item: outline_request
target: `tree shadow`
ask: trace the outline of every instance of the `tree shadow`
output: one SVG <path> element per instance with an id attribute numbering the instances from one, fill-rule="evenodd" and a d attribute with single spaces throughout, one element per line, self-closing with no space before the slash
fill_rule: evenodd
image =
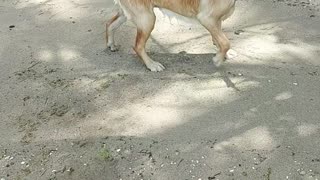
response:
<path id="1" fill-rule="evenodd" d="M 122 178 L 171 179 L 179 175 L 179 179 L 203 178 L 244 179 L 252 177 L 281 179 L 292 173 L 290 177 L 299 179 L 302 172 L 313 177 L 319 177 L 318 149 L 319 137 L 319 93 L 315 86 L 319 85 L 319 67 L 298 62 L 304 60 L 301 43 L 306 45 L 304 49 L 311 59 L 319 53 L 317 42 L 305 40 L 299 35 L 294 42 L 284 35 L 285 29 L 281 23 L 291 20 L 271 21 L 255 28 L 247 26 L 236 26 L 246 32 L 237 36 L 230 27 L 226 29 L 239 55 L 219 69 L 215 68 L 211 60 L 214 54 L 205 50 L 193 53 L 194 46 L 187 47 L 187 42 L 205 43 L 204 48 L 212 50 L 210 38 L 203 30 L 195 29 L 195 36 L 179 43 L 168 42 L 159 49 L 151 49 L 150 56 L 167 66 L 166 72 L 151 73 L 140 63 L 135 55 L 130 54 L 129 39 L 134 36 L 135 30 L 128 26 L 120 30 L 119 42 L 124 47 L 119 53 L 104 52 L 103 29 L 105 20 L 103 16 L 110 10 L 100 9 L 101 1 L 97 0 L 92 4 L 87 2 L 70 5 L 71 9 L 87 7 L 83 14 L 74 13 L 55 7 L 55 11 L 46 14 L 44 19 L 30 16 L 54 1 L 39 2 L 20 10 L 32 24 L 36 24 L 35 29 L 22 24 L 4 38 L 7 42 L 1 50 L 1 57 L 4 61 L 1 82 L 1 119 L 4 124 L 1 128 L 1 146 L 3 150 L 0 161 L 6 166 L 8 156 L 14 156 L 16 165 L 28 158 L 28 165 L 22 172 L 17 166 L 1 167 L 1 176 L 40 178 L 83 179 L 107 179 Z M 150 47 L 158 46 L 167 40 L 159 38 L 166 32 L 155 32 Z M 291 21 L 285 24 L 292 27 L 299 25 L 297 21 Z M 276 59 L 271 53 L 287 54 Z M 293 166 L 282 166 L 279 159 L 283 162 Z M 186 53 L 178 51 L 186 46 Z M 255 16 L 259 16 L 259 11 L 254 9 Z M 24 35 L 28 33 L 32 33 L 28 38 Z M 184 32 L 177 36 L 184 37 Z M 263 49 L 266 44 L 269 49 Z"/>

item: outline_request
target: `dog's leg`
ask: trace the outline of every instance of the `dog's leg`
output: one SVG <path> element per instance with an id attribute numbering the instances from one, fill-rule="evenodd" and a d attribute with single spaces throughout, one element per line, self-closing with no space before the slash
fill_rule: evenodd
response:
<path id="1" fill-rule="evenodd" d="M 119 9 L 119 12 L 110 19 L 106 25 L 106 39 L 107 47 L 113 52 L 117 51 L 118 49 L 114 42 L 114 36 L 115 32 L 121 25 L 127 21 L 127 19 L 125 15 Z"/>
<path id="2" fill-rule="evenodd" d="M 164 71 L 165 67 L 163 65 L 158 62 L 152 60 L 147 54 L 145 50 L 145 46 L 148 39 L 154 27 L 156 17 L 155 16 L 153 12 L 143 12 L 144 14 L 139 15 L 139 19 L 135 19 L 135 23 L 137 27 L 137 31 L 136 44 L 134 48 L 135 51 L 140 57 L 143 61 L 147 68 L 154 72 Z"/>
<path id="3" fill-rule="evenodd" d="M 214 62 L 217 67 L 218 67 L 222 64 L 225 59 L 227 55 L 227 53 L 230 48 L 230 43 L 228 39 L 223 32 L 222 29 L 221 25 L 222 21 L 220 20 L 215 20 L 215 18 L 209 17 L 204 17 L 206 18 L 199 19 L 199 20 L 204 27 L 211 33 L 213 41 L 217 45 L 218 49 L 218 51 L 216 55 L 213 59 Z"/>

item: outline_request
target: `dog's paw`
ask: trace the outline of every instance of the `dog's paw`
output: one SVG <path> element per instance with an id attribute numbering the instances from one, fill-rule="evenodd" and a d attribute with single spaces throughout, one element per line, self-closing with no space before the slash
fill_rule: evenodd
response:
<path id="1" fill-rule="evenodd" d="M 160 72 L 164 70 L 165 68 L 161 63 L 154 61 L 152 61 L 147 64 L 146 65 L 149 70 L 153 72 Z"/>
<path id="2" fill-rule="evenodd" d="M 214 56 L 213 59 L 214 64 L 216 67 L 220 67 L 222 64 L 225 58 L 220 54 L 216 54 L 215 58 Z"/>
<path id="3" fill-rule="evenodd" d="M 108 47 L 111 52 L 115 52 L 119 51 L 119 46 L 113 45 L 108 45 Z"/>

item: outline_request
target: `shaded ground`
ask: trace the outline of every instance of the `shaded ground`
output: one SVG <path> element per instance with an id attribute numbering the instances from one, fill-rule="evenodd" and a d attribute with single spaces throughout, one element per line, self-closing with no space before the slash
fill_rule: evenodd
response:
<path id="1" fill-rule="evenodd" d="M 8 1 L 4 0 L 0 2 L 0 58 L 1 62 L 0 81 L 0 178 L 7 179 L 187 179 L 320 179 L 320 132 L 319 128 L 320 86 L 319 74 L 320 36 L 319 1 L 265 1 L 239 0 L 235 15 L 225 23 L 225 30 L 232 41 L 234 57 L 219 69 L 215 69 L 211 61 L 214 51 L 209 34 L 199 26 L 168 19 L 159 15 L 157 26 L 148 45 L 152 57 L 165 65 L 166 71 L 159 73 L 151 73 L 138 61 L 131 48 L 133 44 L 135 31 L 129 22 L 119 30 L 117 41 L 122 46 L 120 52 L 112 53 L 104 50 L 104 24 L 112 8 L 112 0 L 79 0 L 75 1 L 47 0 Z"/>

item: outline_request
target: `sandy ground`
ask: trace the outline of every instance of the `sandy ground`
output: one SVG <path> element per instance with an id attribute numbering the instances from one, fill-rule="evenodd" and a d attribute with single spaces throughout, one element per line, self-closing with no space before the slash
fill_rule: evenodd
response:
<path id="1" fill-rule="evenodd" d="M 105 51 L 104 36 L 105 21 L 112 10 L 112 0 L 0 0 L 0 138 L 0 180 L 23 179 L 107 179 L 153 179 L 157 180 L 208 179 L 320 179 L 320 42 L 320 24 L 319 1 L 283 0 L 239 0 L 234 16 L 225 22 L 224 28 L 231 40 L 235 56 L 219 69 L 215 68 L 211 60 L 215 50 L 208 33 L 200 26 L 169 19 L 160 15 L 148 46 L 148 50 L 153 58 L 165 65 L 167 69 L 160 73 L 149 72 L 139 61 L 132 51 L 135 29 L 129 22 L 118 31 L 117 40 L 122 49 L 115 53 Z"/>

